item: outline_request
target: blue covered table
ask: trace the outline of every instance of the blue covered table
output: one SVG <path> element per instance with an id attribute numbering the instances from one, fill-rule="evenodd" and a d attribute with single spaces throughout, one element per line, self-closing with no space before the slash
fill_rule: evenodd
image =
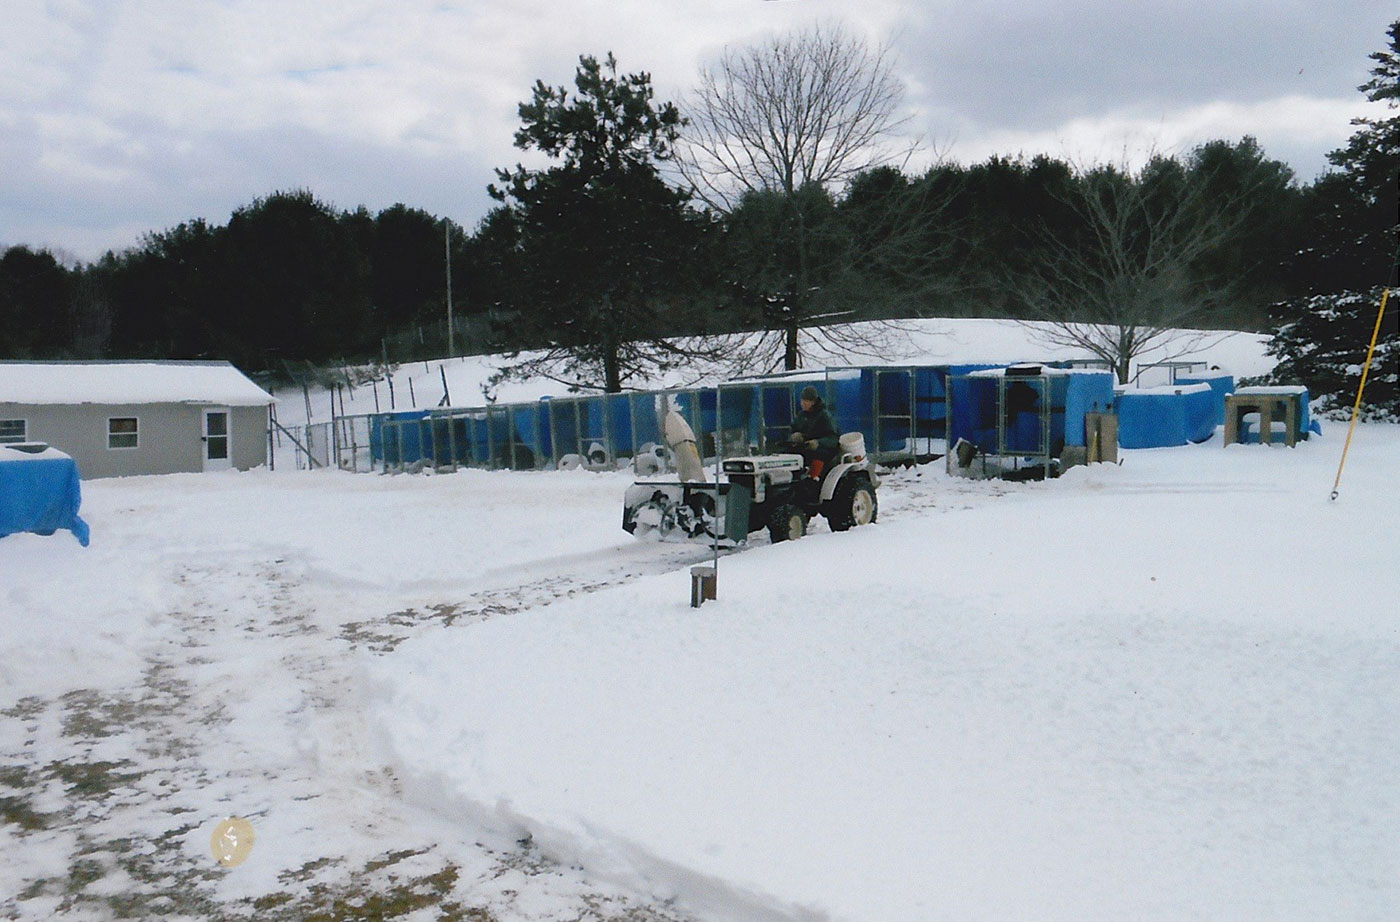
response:
<path id="1" fill-rule="evenodd" d="M 31 451 L 0 445 L 0 538 L 19 532 L 30 532 L 49 536 L 59 529 L 70 530 L 84 547 L 89 545 L 90 527 L 78 514 L 81 501 L 80 479 L 76 464 L 70 456 L 53 448 Z"/>

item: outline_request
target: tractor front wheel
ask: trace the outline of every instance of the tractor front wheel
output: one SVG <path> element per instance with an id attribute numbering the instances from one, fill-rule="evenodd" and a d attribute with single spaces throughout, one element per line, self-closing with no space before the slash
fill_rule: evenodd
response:
<path id="1" fill-rule="evenodd" d="M 775 543 L 788 540 L 795 540 L 805 535 L 807 526 L 807 516 L 797 505 L 785 504 L 776 509 L 770 519 L 768 528 L 771 541 Z"/>

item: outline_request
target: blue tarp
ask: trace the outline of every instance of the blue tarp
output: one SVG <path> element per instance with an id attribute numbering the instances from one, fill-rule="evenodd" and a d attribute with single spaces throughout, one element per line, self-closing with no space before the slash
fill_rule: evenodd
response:
<path id="1" fill-rule="evenodd" d="M 1200 372 L 1196 373 L 1178 373 L 1175 380 L 1177 384 L 1190 384 L 1203 383 L 1210 386 L 1213 393 L 1214 407 L 1216 415 L 1215 425 L 1223 425 L 1225 421 L 1225 397 L 1235 391 L 1235 380 L 1233 375 L 1221 372 Z"/>
<path id="2" fill-rule="evenodd" d="M 376 461 L 383 461 L 391 465 L 408 464 L 424 458 L 424 440 L 419 426 L 412 424 L 427 418 L 429 410 L 413 410 L 379 414 L 371 418 L 370 438 L 371 454 Z"/>
<path id="3" fill-rule="evenodd" d="M 1119 425 L 1118 440 L 1121 447 L 1127 449 L 1170 447 L 1206 441 L 1213 435 L 1216 425 L 1215 393 L 1206 383 L 1173 387 L 1155 388 L 1124 392 L 1118 395 L 1116 402 Z"/>
<path id="4" fill-rule="evenodd" d="M 998 388 L 1002 377 L 993 375 L 953 375 L 950 379 L 952 417 L 948 422 L 948 439 L 950 443 L 962 437 L 986 454 L 997 453 L 999 445 L 998 428 L 1007 454 L 1048 454 L 1058 456 L 1064 445 L 1085 445 L 1084 414 L 1111 410 L 1113 399 L 1113 376 L 1109 372 L 1077 372 L 1006 378 L 1006 405 L 999 410 Z M 1049 401 L 1049 445 L 1043 444 L 1041 409 Z M 1026 395 L 1018 400 L 1017 391 Z"/>
<path id="5" fill-rule="evenodd" d="M 1078 372 L 1069 376 L 1065 398 L 1065 444 L 1075 446 L 1086 446 L 1086 433 L 1084 418 L 1086 414 L 1112 412 L 1114 405 L 1114 374 L 1110 372 Z"/>
<path id="6" fill-rule="evenodd" d="M 80 478 L 76 463 L 67 455 L 52 448 L 33 454 L 0 445 L 0 537 L 22 532 L 52 535 L 57 529 L 67 529 L 75 535 L 82 546 L 88 546 L 90 538 L 89 526 L 78 515 L 81 499 Z"/>

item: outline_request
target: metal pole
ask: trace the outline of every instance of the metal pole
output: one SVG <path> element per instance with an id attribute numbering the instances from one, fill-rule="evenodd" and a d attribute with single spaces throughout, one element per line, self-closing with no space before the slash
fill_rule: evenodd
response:
<path id="1" fill-rule="evenodd" d="M 540 403 L 547 416 L 547 420 L 550 437 L 550 465 L 553 469 L 558 467 L 559 453 L 560 448 L 557 427 L 555 423 L 554 399 Z"/>
<path id="2" fill-rule="evenodd" d="M 328 448 L 334 461 L 334 466 L 339 467 L 339 427 L 336 425 L 338 418 L 336 411 L 334 390 L 332 389 L 330 403 L 331 429 Z"/>
<path id="3" fill-rule="evenodd" d="M 722 496 L 720 481 L 722 446 L 721 432 L 722 428 L 721 403 L 722 390 L 716 385 L 716 421 L 715 431 L 716 454 L 714 479 L 715 487 L 715 519 L 712 540 L 713 555 L 712 562 L 715 584 L 715 592 L 717 596 L 718 531 Z"/>
<path id="4" fill-rule="evenodd" d="M 444 220 L 445 240 L 446 291 L 448 346 L 449 356 L 455 355 L 455 345 L 451 269 L 451 251 L 450 247 L 451 227 L 450 220 Z"/>
<path id="5" fill-rule="evenodd" d="M 458 447 L 456 441 L 455 424 L 457 420 L 453 415 L 453 411 L 449 408 L 447 416 L 449 451 L 451 458 L 451 465 L 454 472 L 459 469 L 458 452 Z M 470 439 L 468 441 L 470 445 Z"/>
<path id="6" fill-rule="evenodd" d="M 509 447 L 505 445 L 498 447 L 496 434 L 498 425 L 496 419 L 499 411 L 505 411 L 507 421 L 506 430 L 509 437 L 509 416 L 507 407 L 499 407 L 487 404 L 484 409 L 485 423 L 487 435 L 487 457 L 483 466 L 494 471 L 500 466 L 500 462 L 507 458 L 509 453 Z"/>
<path id="7" fill-rule="evenodd" d="M 518 464 L 516 453 L 517 434 L 514 408 L 508 404 L 505 408 L 506 416 L 506 435 L 509 453 L 510 470 L 518 470 Z"/>
<path id="8" fill-rule="evenodd" d="M 575 453 L 586 459 L 586 455 L 582 446 L 583 438 L 583 425 L 580 414 L 580 400 L 583 398 L 575 398 L 572 402 L 573 407 L 574 427 Z"/>
<path id="9" fill-rule="evenodd" d="M 615 467 L 618 454 L 617 447 L 614 443 L 612 432 L 611 417 L 612 395 L 605 394 L 600 398 L 602 414 L 602 422 L 605 446 L 605 451 L 608 456 L 609 464 Z"/>

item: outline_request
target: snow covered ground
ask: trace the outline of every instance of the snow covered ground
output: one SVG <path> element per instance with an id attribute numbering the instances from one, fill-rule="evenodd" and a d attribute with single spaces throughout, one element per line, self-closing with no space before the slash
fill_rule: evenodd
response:
<path id="1" fill-rule="evenodd" d="M 1400 642 L 1393 528 L 1400 506 L 1400 426 L 1361 425 L 1337 502 L 1327 501 L 1346 430 L 1329 423 L 1323 437 L 1293 448 L 1207 445 L 1123 453 L 1123 465 L 1073 469 L 1057 482 L 1018 484 L 948 478 L 938 464 L 888 474 L 877 525 L 773 547 L 764 538 L 720 560 L 719 599 L 690 610 L 687 567 L 709 559 L 708 549 L 635 541 L 619 529 L 626 473 L 473 471 L 395 476 L 280 470 L 98 480 L 84 484 L 90 548 L 65 534 L 0 539 L 0 918 L 628 920 L 1387 920 L 1400 917 Z M 910 361 L 1045 358 L 1019 325 L 977 320 L 941 327 Z M 228 869 L 214 862 L 209 836 L 226 815 L 248 817 L 258 835 L 248 862 Z M 1256 336 L 1220 339 L 1205 356 L 1240 376 L 1268 370 Z"/>
<path id="2" fill-rule="evenodd" d="M 62 533 L 0 540 L 0 915 L 28 919 L 120 916 L 300 918 L 321 910 L 352 918 L 381 897 L 413 919 L 470 906 L 480 919 L 1392 919 L 1400 912 L 1399 647 L 1392 523 L 1400 512 L 1400 426 L 1361 426 L 1337 502 L 1327 500 L 1345 432 L 1336 426 L 1299 448 L 1206 445 L 1125 453 L 1124 465 L 1074 469 L 1059 481 L 1023 485 L 949 479 L 937 464 L 888 476 L 876 526 L 741 552 L 720 560 L 719 599 L 690 610 L 687 569 L 708 551 L 632 540 L 618 528 L 625 474 L 480 472 L 392 477 L 321 472 L 262 472 L 111 479 L 85 484 L 91 548 Z M 258 836 L 248 863 L 224 870 L 210 856 L 210 832 L 226 814 L 250 817 Z"/>
<path id="3" fill-rule="evenodd" d="M 401 477 L 261 471 L 110 479 L 86 483 L 83 513 L 96 532 L 86 550 L 68 535 L 13 535 L 0 542 L 0 911 L 0 918 L 268 918 L 357 917 L 348 908 L 395 893 L 394 906 L 451 905 L 456 894 L 484 920 L 583 918 L 586 907 L 626 905 L 625 896 L 510 840 L 485 842 L 477 831 L 402 799 L 394 768 L 376 749 L 368 724 L 364 662 L 389 653 L 404 637 L 455 629 L 700 559 L 696 549 L 636 545 L 619 527 L 622 480 L 579 473 Z M 217 821 L 233 813 L 252 819 L 258 839 L 248 863 L 226 871 L 213 862 L 209 839 Z"/>
<path id="4" fill-rule="evenodd" d="M 1394 539 L 1375 530 L 1399 513 L 1400 431 L 1367 427 L 1355 448 L 1373 461 L 1350 472 L 1344 499 L 1327 503 L 1338 440 L 1288 450 L 1210 446 L 1128 453 L 1124 465 L 1081 468 L 1048 485 L 972 489 L 928 471 L 890 478 L 883 522 L 855 534 L 827 534 L 722 561 L 718 601 L 690 610 L 685 572 L 664 573 L 452 634 L 417 638 L 372 664 L 374 712 L 412 796 L 472 824 L 533 837 L 545 850 L 644 892 L 676 896 L 707 918 L 884 920 L 1391 919 L 1400 914 L 1400 736 L 1400 657 Z"/>

